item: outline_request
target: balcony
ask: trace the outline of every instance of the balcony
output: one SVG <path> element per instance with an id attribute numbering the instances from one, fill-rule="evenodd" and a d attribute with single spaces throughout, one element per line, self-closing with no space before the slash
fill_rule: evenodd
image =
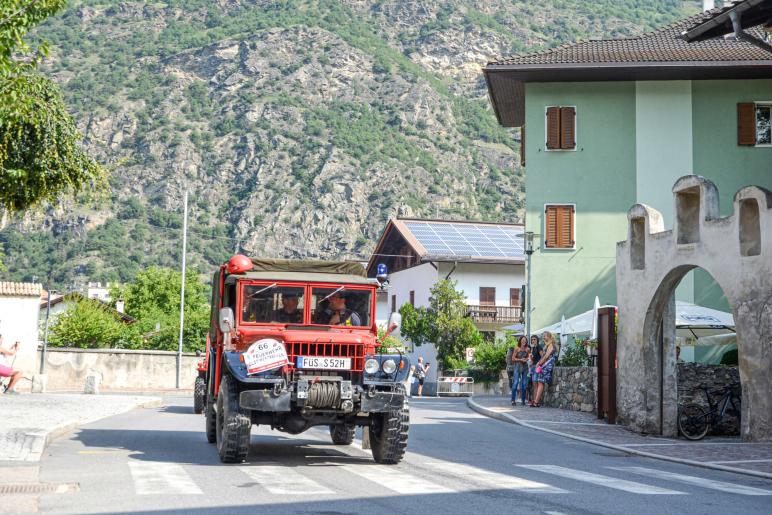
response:
<path id="1" fill-rule="evenodd" d="M 521 306 L 504 306 L 482 305 L 467 305 L 467 315 L 471 318 L 474 323 L 516 323 L 521 321 Z"/>

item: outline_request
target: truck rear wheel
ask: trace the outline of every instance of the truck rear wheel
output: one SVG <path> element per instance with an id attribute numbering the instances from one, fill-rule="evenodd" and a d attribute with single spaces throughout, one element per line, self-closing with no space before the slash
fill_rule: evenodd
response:
<path id="1" fill-rule="evenodd" d="M 204 410 L 205 404 L 206 388 L 206 384 L 205 379 L 201 377 L 197 377 L 194 384 L 194 413 L 201 414 Z"/>
<path id="2" fill-rule="evenodd" d="M 330 433 L 333 443 L 337 445 L 348 445 L 352 444 L 355 436 L 355 426 L 350 426 L 342 424 L 330 426 Z"/>
<path id="3" fill-rule="evenodd" d="M 398 464 L 404 456 L 407 444 L 409 428 L 409 408 L 406 396 L 405 401 L 402 408 L 383 413 L 371 414 L 372 424 L 370 428 L 370 440 L 374 459 L 377 463 L 386 464 Z"/>
<path id="4" fill-rule="evenodd" d="M 209 397 L 205 407 L 205 429 L 207 441 L 210 443 L 216 443 L 217 433 L 216 423 L 217 417 L 214 407 L 215 399 Z"/>
<path id="5" fill-rule="evenodd" d="M 220 390 L 217 398 L 216 437 L 217 448 L 221 461 L 225 463 L 239 463 L 246 460 L 249 450 L 251 427 L 251 419 L 239 406 L 237 383 L 229 376 L 224 374 L 220 386 Z"/>

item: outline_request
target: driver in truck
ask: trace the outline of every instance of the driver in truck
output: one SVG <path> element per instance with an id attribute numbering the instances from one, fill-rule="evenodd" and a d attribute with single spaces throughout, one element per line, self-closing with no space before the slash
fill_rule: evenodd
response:
<path id="1" fill-rule="evenodd" d="M 282 307 L 274 312 L 273 321 L 283 323 L 302 323 L 302 311 L 298 310 L 299 298 L 297 293 L 293 292 L 288 292 L 283 294 L 281 299 Z"/>
<path id="2" fill-rule="evenodd" d="M 328 307 L 321 311 L 317 319 L 317 323 L 327 325 L 335 325 L 362 326 L 361 317 L 354 311 L 347 309 L 346 302 L 347 292 L 343 291 L 339 291 L 332 294 L 329 298 L 329 302 Z"/>

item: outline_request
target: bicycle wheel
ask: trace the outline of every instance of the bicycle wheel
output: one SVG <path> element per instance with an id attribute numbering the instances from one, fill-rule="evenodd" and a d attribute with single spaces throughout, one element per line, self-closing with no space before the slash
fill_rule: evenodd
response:
<path id="1" fill-rule="evenodd" d="M 710 426 L 709 421 L 710 413 L 704 408 L 697 404 L 688 404 L 679 409 L 678 420 L 678 426 L 681 433 L 684 437 L 690 440 L 699 440 L 705 437 Z"/>

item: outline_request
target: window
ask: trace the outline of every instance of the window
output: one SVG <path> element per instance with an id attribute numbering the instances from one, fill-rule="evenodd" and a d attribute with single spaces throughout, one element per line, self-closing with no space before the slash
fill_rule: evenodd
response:
<path id="1" fill-rule="evenodd" d="M 304 292 L 304 287 L 284 287 L 275 284 L 244 285 L 242 296 L 242 309 L 241 320 L 245 323 L 278 323 L 303 324 Z"/>
<path id="2" fill-rule="evenodd" d="M 315 287 L 311 289 L 311 324 L 327 325 L 362 326 L 366 327 L 370 325 L 371 294 L 369 290 L 351 288 L 346 286 L 338 287 Z"/>
<path id="3" fill-rule="evenodd" d="M 737 103 L 738 115 L 738 145 L 745 146 L 749 146 L 772 145 L 772 103 Z"/>
<path id="4" fill-rule="evenodd" d="M 495 306 L 495 287 L 479 287 L 479 300 L 481 306 Z"/>
<path id="5" fill-rule="evenodd" d="M 576 108 L 568 106 L 551 106 L 546 108 L 546 150 L 574 150 L 576 147 Z"/>
<path id="6" fill-rule="evenodd" d="M 409 293 L 409 297 L 411 306 L 415 307 L 415 291 L 411 290 Z"/>
<path id="7" fill-rule="evenodd" d="M 575 244 L 574 232 L 575 232 L 575 205 L 545 205 L 545 248 L 568 249 L 574 248 Z"/>
<path id="8" fill-rule="evenodd" d="M 520 306 L 520 289 L 518 288 L 510 288 L 510 306 L 512 307 L 516 307 Z"/>

